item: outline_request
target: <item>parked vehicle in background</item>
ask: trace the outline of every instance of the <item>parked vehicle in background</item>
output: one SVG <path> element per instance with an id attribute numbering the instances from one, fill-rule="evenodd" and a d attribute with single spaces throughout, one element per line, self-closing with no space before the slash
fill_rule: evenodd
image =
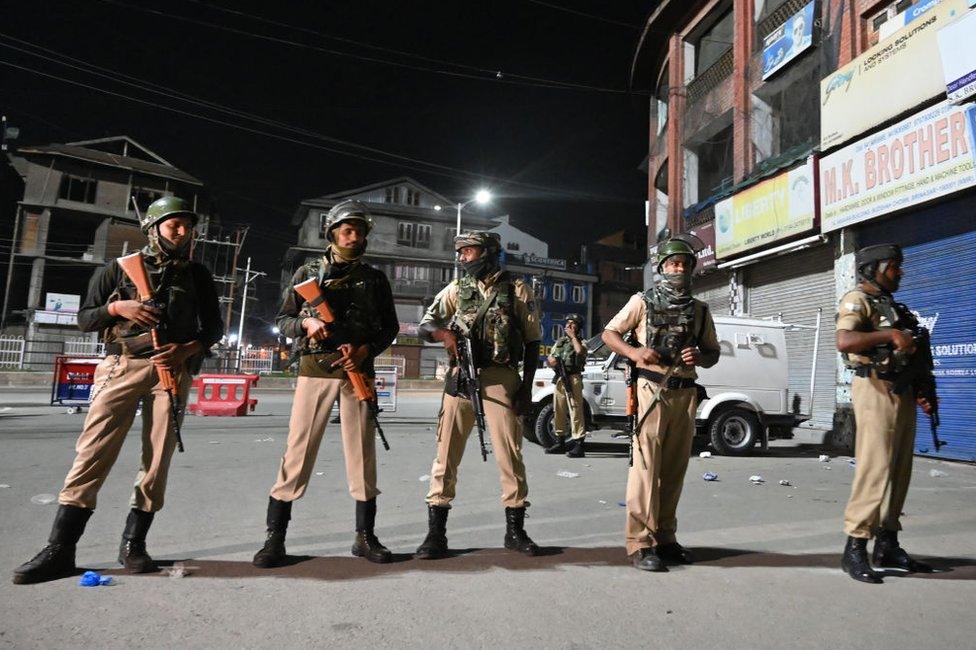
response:
<path id="1" fill-rule="evenodd" d="M 718 454 L 743 455 L 750 453 L 757 443 L 765 450 L 770 439 L 791 437 L 793 428 L 811 417 L 799 412 L 799 394 L 790 398 L 786 331 L 808 329 L 815 338 L 810 390 L 813 395 L 820 316 L 815 327 L 789 324 L 782 321 L 729 316 L 715 316 L 714 320 L 721 349 L 721 360 L 710 369 L 698 368 L 699 381 L 709 396 L 700 402 L 696 417 L 696 435 L 702 437 Z M 582 375 L 584 407 L 588 430 L 607 429 L 624 429 L 626 424 L 625 359 L 610 350 L 597 335 L 587 342 L 590 352 Z M 533 388 L 534 426 L 525 435 L 532 442 L 546 446 L 555 442 L 552 431 L 553 409 L 553 370 L 544 368 L 537 371 Z"/>

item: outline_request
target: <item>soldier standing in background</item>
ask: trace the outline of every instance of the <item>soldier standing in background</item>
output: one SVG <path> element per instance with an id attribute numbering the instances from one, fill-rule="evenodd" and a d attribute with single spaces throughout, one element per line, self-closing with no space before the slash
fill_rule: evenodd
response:
<path id="1" fill-rule="evenodd" d="M 584 442 L 586 433 L 582 388 L 582 372 L 585 366 L 587 353 L 586 343 L 579 338 L 582 319 L 578 314 L 568 314 L 564 334 L 555 342 L 547 359 L 547 364 L 555 370 L 560 364 L 568 384 L 557 374 L 555 380 L 555 389 L 553 397 L 554 417 L 554 435 L 557 439 L 556 443 L 546 449 L 547 454 L 563 453 L 572 458 L 580 458 L 585 456 Z M 570 426 L 571 443 L 567 448 L 566 441 L 567 418 Z"/>

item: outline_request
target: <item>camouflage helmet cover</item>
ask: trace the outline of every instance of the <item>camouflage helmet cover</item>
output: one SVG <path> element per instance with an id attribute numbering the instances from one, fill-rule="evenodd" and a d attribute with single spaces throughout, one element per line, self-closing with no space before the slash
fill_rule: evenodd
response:
<path id="1" fill-rule="evenodd" d="M 903 262 L 903 255 L 901 247 L 897 244 L 889 243 L 864 247 L 855 252 L 855 263 L 856 267 L 859 271 L 869 264 L 890 260 L 899 263 Z"/>
<path id="2" fill-rule="evenodd" d="M 488 254 L 496 254 L 501 251 L 500 234 L 487 231 L 470 231 L 462 233 L 455 237 L 454 242 L 455 250 L 459 252 L 461 248 L 469 246 L 475 246 L 484 248 Z"/>
<path id="3" fill-rule="evenodd" d="M 570 313 L 565 316 L 565 321 L 567 324 L 572 321 L 578 325 L 582 325 L 583 320 L 580 314 L 574 313 Z"/>
<path id="4" fill-rule="evenodd" d="M 327 214 L 326 219 L 326 236 L 329 241 L 333 241 L 332 234 L 332 230 L 342 223 L 349 221 L 355 221 L 364 225 L 365 229 L 365 235 L 368 236 L 373 227 L 373 220 L 369 210 L 363 202 L 356 200 L 348 200 L 339 203 L 332 207 Z"/>
<path id="5" fill-rule="evenodd" d="M 140 229 L 148 235 L 152 227 L 172 217 L 183 216 L 190 218 L 195 226 L 199 218 L 184 199 L 174 196 L 165 196 L 153 202 L 140 217 Z"/>

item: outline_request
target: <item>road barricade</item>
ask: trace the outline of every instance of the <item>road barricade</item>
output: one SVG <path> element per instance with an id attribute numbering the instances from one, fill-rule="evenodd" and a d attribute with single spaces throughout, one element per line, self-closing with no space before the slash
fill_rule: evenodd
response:
<path id="1" fill-rule="evenodd" d="M 250 397 L 250 388 L 258 383 L 259 375 L 253 374 L 201 374 L 192 381 L 197 390 L 197 396 L 196 401 L 188 406 L 188 410 L 194 414 L 204 416 L 244 416 L 255 408 L 258 399 Z"/>
<path id="2" fill-rule="evenodd" d="M 95 371 L 102 359 L 101 357 L 69 356 L 60 355 L 55 358 L 54 380 L 52 386 L 51 405 L 80 406 L 88 406 L 94 382 Z"/>

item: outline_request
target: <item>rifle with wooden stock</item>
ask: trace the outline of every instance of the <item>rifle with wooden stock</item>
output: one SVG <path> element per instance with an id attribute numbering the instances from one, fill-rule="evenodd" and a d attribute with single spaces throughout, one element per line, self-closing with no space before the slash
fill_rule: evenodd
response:
<path id="1" fill-rule="evenodd" d="M 368 376 L 359 370 L 345 371 L 358 400 L 366 403 L 375 425 L 384 449 L 389 450 L 390 448 L 378 418 L 380 412 L 375 387 Z M 317 279 L 312 278 L 294 286 L 294 289 L 316 313 L 319 318 L 328 325 L 336 322 L 336 318 L 323 293 Z"/>
<path id="2" fill-rule="evenodd" d="M 155 299 L 156 291 L 153 287 L 141 252 L 137 252 L 117 259 L 118 265 L 136 288 L 141 303 L 163 310 L 164 306 Z M 179 392 L 178 383 L 171 369 L 163 366 L 155 366 L 161 383 L 169 398 L 170 406 L 170 411 L 178 452 L 184 452 L 184 447 L 181 435 Z M 161 347 L 159 330 L 160 325 L 149 329 L 153 348 L 157 350 Z"/>

